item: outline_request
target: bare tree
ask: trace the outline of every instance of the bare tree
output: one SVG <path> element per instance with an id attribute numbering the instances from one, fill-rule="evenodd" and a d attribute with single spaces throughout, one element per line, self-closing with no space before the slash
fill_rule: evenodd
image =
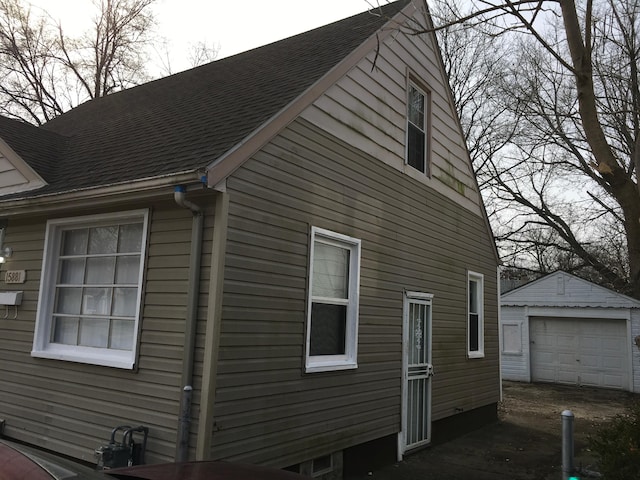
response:
<path id="1" fill-rule="evenodd" d="M 217 56 L 219 49 L 219 45 L 214 43 L 210 43 L 203 41 L 199 41 L 190 45 L 190 49 L 187 55 L 190 66 L 193 67 L 214 61 Z"/>
<path id="2" fill-rule="evenodd" d="M 149 41 L 154 19 L 150 6 L 157 0 L 93 0 L 97 13 L 93 21 L 93 28 L 80 38 L 71 38 L 66 35 L 62 26 L 46 15 L 37 15 L 19 0 L 0 0 L 0 114 L 39 124 L 45 122 L 82 102 L 147 80 L 145 48 Z"/>
<path id="3" fill-rule="evenodd" d="M 501 219 L 498 237 L 509 244 L 508 253 L 512 255 L 534 254 L 528 261 L 532 268 L 548 268 L 551 261 L 564 268 L 588 270 L 602 282 L 640 299 L 640 191 L 638 187 L 638 172 L 640 168 L 640 96 L 638 70 L 640 50 L 640 0 L 492 0 L 475 0 L 466 13 L 450 7 L 446 1 L 433 10 L 438 26 L 422 25 L 415 33 L 461 26 L 488 34 L 487 38 L 510 44 L 511 56 L 501 64 L 504 69 L 500 83 L 500 103 L 506 110 L 509 121 L 516 122 L 507 142 L 495 149 L 475 159 L 488 194 L 498 206 L 493 210 Z M 499 109 L 492 109 L 499 117 L 503 118 Z"/>
<path id="4" fill-rule="evenodd" d="M 77 82 L 81 91 L 90 98 L 97 98 L 108 94 L 113 91 L 129 87 L 148 79 L 145 68 L 146 60 L 145 48 L 150 40 L 149 36 L 155 21 L 150 8 L 157 0 L 92 0 L 98 12 L 93 21 L 93 29 L 77 40 L 69 40 L 65 36 L 62 26 L 58 25 L 58 40 L 62 56 L 59 59 L 70 72 Z"/>
<path id="5" fill-rule="evenodd" d="M 220 48 L 219 44 L 209 42 L 203 40 L 190 44 L 186 56 L 187 64 L 187 68 L 192 68 L 214 61 L 217 57 Z M 155 41 L 153 47 L 156 58 L 159 63 L 159 70 L 161 75 L 166 76 L 176 73 L 172 60 L 171 47 L 171 41 L 167 38 L 163 38 Z"/>
<path id="6" fill-rule="evenodd" d="M 29 9 L 25 9 L 15 0 L 0 0 L 0 79 L 0 113 L 38 123 L 49 118 L 56 112 L 61 112 L 63 108 L 60 102 L 61 95 L 58 91 L 59 80 L 62 74 L 55 60 L 57 49 L 55 36 L 43 18 L 34 19 Z"/>
<path id="7" fill-rule="evenodd" d="M 92 0 L 96 13 L 89 30 L 77 38 L 67 35 L 62 25 L 56 22 L 45 12 L 33 11 L 24 0 L 0 0 L 0 110 L 0 114 L 37 124 L 41 124 L 85 101 L 148 81 L 151 77 L 149 68 L 154 66 L 148 55 L 155 50 L 158 74 L 167 75 L 174 73 L 167 40 L 159 36 L 155 30 L 156 24 L 152 9 L 158 0 Z M 201 41 L 192 45 L 186 55 L 191 68 L 214 60 L 219 50 L 217 45 Z"/>
<path id="8" fill-rule="evenodd" d="M 484 161 L 492 158 L 508 144 L 514 132 L 514 127 L 518 123 L 505 104 L 502 93 L 503 73 L 508 66 L 509 58 L 509 47 L 506 43 L 494 41 L 497 30 L 489 27 L 487 31 L 481 31 L 453 22 L 461 15 L 459 2 L 448 1 L 444 3 L 436 3 L 431 11 L 441 19 L 452 23 L 450 28 L 437 31 L 440 50 L 460 119 L 467 147 L 477 172 L 483 172 Z"/>

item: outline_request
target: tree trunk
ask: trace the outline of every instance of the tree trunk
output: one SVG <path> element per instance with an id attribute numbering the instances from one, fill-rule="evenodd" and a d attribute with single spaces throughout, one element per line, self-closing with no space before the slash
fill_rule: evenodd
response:
<path id="1" fill-rule="evenodd" d="M 591 20 L 589 13 L 592 0 L 587 1 L 587 12 L 584 30 L 584 39 L 582 34 L 574 0 L 560 0 L 567 40 L 571 55 L 577 89 L 581 122 L 594 159 L 593 166 L 605 182 L 605 187 L 620 205 L 623 213 L 629 259 L 630 277 L 630 295 L 640 300 L 640 197 L 637 186 L 615 157 L 603 130 L 598 116 L 593 78 L 593 71 L 590 40 Z"/>

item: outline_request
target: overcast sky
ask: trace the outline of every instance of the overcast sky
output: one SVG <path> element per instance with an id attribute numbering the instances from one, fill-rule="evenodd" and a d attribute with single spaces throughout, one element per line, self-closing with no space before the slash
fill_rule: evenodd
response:
<path id="1" fill-rule="evenodd" d="M 219 45 L 218 59 L 303 32 L 364 11 L 377 4 L 377 0 L 170 0 L 159 0 L 154 9 L 159 24 L 160 34 L 170 39 L 172 47 L 172 68 L 176 71 L 183 69 L 188 65 L 179 65 L 180 54 L 188 51 L 189 45 L 202 41 Z M 94 10 L 90 0 L 26 0 L 32 4 L 46 10 L 56 19 L 61 21 L 66 31 L 73 33 L 80 31 L 90 20 Z M 379 4 L 386 4 L 388 0 L 380 0 Z"/>

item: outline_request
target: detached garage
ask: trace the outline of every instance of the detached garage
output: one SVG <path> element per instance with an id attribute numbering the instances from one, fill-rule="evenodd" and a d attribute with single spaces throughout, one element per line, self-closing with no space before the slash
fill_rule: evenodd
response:
<path id="1" fill-rule="evenodd" d="M 621 389 L 640 393 L 640 302 L 564 272 L 556 272 L 501 295 L 501 369 L 503 379 L 530 382 L 547 382 Z"/>

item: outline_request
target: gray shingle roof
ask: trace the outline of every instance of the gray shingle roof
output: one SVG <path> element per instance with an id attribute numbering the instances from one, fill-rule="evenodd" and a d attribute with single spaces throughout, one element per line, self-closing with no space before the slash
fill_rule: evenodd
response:
<path id="1" fill-rule="evenodd" d="M 32 125 L 0 116 L 0 137 L 47 182 L 51 181 L 54 176 L 56 165 L 59 161 L 67 145 L 68 138 Z"/>
<path id="2" fill-rule="evenodd" d="M 378 30 L 407 4 L 409 0 L 402 0 L 375 10 L 376 15 L 366 12 L 296 36 L 101 98 L 87 102 L 52 120 L 40 128 L 31 127 L 20 130 L 32 140 L 37 140 L 32 152 L 20 140 L 20 135 L 6 136 L 8 120 L 0 122 L 0 136 L 12 146 L 22 145 L 15 150 L 49 182 L 48 186 L 20 196 L 60 192 L 202 169 L 228 151 L 299 96 Z"/>

